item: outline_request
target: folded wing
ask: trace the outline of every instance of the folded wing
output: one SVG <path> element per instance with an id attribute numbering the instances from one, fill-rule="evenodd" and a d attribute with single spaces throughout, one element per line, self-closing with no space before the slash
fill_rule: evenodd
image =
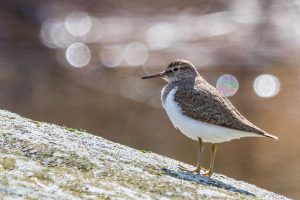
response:
<path id="1" fill-rule="evenodd" d="M 192 94 L 191 92 L 191 88 L 189 88 L 189 93 L 188 90 L 184 88 L 177 91 L 175 95 L 175 100 L 180 103 L 183 113 L 188 116 L 201 121 L 220 126 L 238 130 L 248 132 L 255 133 L 260 135 L 277 139 L 277 137 L 269 134 L 254 125 L 250 122 L 233 106 L 231 102 L 216 89 L 200 77 L 195 80 L 197 82 L 193 84 Z M 187 102 L 187 99 L 183 100 L 182 96 L 189 97 Z M 196 104 L 198 106 L 191 106 Z M 192 84 L 185 84 L 188 85 Z"/>

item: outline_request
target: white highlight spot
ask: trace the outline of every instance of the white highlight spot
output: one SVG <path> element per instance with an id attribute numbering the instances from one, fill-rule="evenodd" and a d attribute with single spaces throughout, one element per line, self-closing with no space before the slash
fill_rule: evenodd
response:
<path id="1" fill-rule="evenodd" d="M 258 96 L 265 98 L 267 98 L 272 97 L 277 95 L 280 89 L 280 82 L 276 76 L 269 74 L 262 74 L 257 77 L 254 82 L 254 90 Z"/>
<path id="2" fill-rule="evenodd" d="M 91 57 L 91 53 L 89 48 L 83 43 L 73 43 L 73 44 L 69 46 L 66 52 L 66 58 L 67 60 L 72 66 L 77 67 L 79 68 L 87 65 L 90 61 Z"/>
<path id="3" fill-rule="evenodd" d="M 40 32 L 40 39 L 44 45 L 48 47 L 49 48 L 64 48 L 73 42 L 74 39 L 72 35 L 66 30 L 63 22 L 57 19 L 50 19 L 52 18 L 45 20 L 42 25 Z"/>
<path id="4" fill-rule="evenodd" d="M 217 82 L 216 88 L 225 96 L 232 96 L 238 91 L 239 87 L 239 83 L 236 77 L 232 75 L 228 74 L 223 74 L 225 75 L 220 76 Z"/>
<path id="5" fill-rule="evenodd" d="M 173 41 L 174 37 L 174 26 L 168 23 L 157 23 L 150 28 L 147 34 L 147 41 L 149 45 L 152 49 L 160 49 L 169 47 Z"/>
<path id="6" fill-rule="evenodd" d="M 72 35 L 77 36 L 82 36 L 86 34 L 90 31 L 91 27 L 92 21 L 90 17 L 87 13 L 80 11 L 74 11 L 70 13 L 69 13 L 65 20 L 65 24 L 66 28 Z"/>
<path id="7" fill-rule="evenodd" d="M 133 66 L 137 66 L 142 65 L 147 61 L 148 55 L 148 51 L 144 45 L 138 42 L 133 42 L 129 44 L 128 44 L 125 49 L 124 54 L 125 61 L 130 65 Z"/>

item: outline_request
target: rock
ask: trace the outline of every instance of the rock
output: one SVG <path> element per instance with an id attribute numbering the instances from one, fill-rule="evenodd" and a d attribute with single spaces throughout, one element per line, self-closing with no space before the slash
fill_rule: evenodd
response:
<path id="1" fill-rule="evenodd" d="M 133 149 L 75 129 L 34 121 L 6 111 L 0 111 L 1 136 L 0 141 L 0 197 L 11 199 L 19 198 L 24 199 L 200 199 L 206 198 L 219 199 L 287 199 L 287 198 L 249 184 L 229 178 L 223 175 L 215 174 L 211 179 L 194 174 L 182 172 L 178 169 L 178 165 L 183 163 L 150 152 Z"/>

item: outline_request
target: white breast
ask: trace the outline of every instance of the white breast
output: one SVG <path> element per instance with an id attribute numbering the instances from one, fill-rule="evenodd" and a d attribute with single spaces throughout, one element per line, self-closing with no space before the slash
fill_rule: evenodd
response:
<path id="1" fill-rule="evenodd" d="M 163 102 L 163 106 L 167 113 L 174 127 L 179 129 L 183 134 L 192 139 L 202 138 L 203 142 L 218 143 L 229 141 L 233 139 L 238 139 L 242 137 L 260 137 L 260 135 L 258 134 L 241 131 L 236 130 L 223 127 L 203 122 L 193 119 L 182 114 L 180 106 L 174 101 L 174 96 L 176 92 L 177 88 L 173 88 L 169 93 L 166 98 L 165 102 Z"/>

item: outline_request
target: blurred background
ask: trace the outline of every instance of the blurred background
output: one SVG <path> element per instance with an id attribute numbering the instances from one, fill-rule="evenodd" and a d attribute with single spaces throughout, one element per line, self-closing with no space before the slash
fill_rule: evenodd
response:
<path id="1" fill-rule="evenodd" d="M 173 59 L 183 58 L 193 62 L 202 76 L 229 98 L 246 117 L 258 126 L 279 137 L 279 141 L 262 138 L 247 138 L 219 145 L 216 161 L 216 171 L 237 179 L 246 181 L 275 192 L 294 198 L 300 197 L 300 141 L 299 128 L 300 108 L 299 104 L 300 90 L 300 1 L 262 0 L 191 0 L 187 1 L 173 0 L 91 0 L 87 1 L 71 0 L 0 0 L 0 109 L 6 109 L 36 120 L 48 122 L 86 130 L 107 139 L 139 149 L 147 150 L 185 162 L 195 164 L 197 156 L 197 142 L 188 139 L 173 127 L 161 105 L 160 98 L 160 91 L 166 82 L 162 80 L 141 80 L 140 77 L 146 74 L 163 70 Z M 205 162 L 209 160 L 209 149 L 205 150 Z"/>

